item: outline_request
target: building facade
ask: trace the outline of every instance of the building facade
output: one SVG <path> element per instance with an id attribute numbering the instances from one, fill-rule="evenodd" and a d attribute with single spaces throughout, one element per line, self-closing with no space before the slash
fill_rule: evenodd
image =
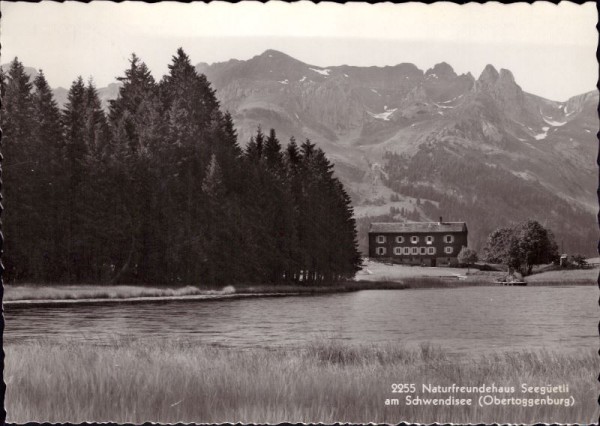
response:
<path id="1" fill-rule="evenodd" d="M 369 258 L 391 261 L 395 263 L 430 266 L 444 266 L 458 264 L 457 257 L 461 249 L 467 246 L 468 229 L 465 222 L 443 222 L 441 217 L 439 222 L 385 223 L 371 223 L 369 233 Z"/>

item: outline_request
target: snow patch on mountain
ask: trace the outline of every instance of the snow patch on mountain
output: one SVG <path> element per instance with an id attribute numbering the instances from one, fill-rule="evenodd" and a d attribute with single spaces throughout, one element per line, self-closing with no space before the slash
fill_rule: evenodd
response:
<path id="1" fill-rule="evenodd" d="M 445 101 L 441 101 L 438 103 L 443 104 L 449 103 L 461 98 L 463 96 L 462 94 L 460 95 L 455 97 L 451 99 Z"/>
<path id="2" fill-rule="evenodd" d="M 286 79 L 282 81 L 279 81 L 279 83 L 286 85 L 289 83 L 288 80 L 289 79 Z"/>
<path id="3" fill-rule="evenodd" d="M 546 138 L 548 133 L 549 127 L 542 127 L 543 133 L 536 134 L 534 137 L 536 140 L 542 140 Z"/>
<path id="4" fill-rule="evenodd" d="M 542 115 L 543 120 L 548 124 L 552 126 L 559 127 L 564 125 L 568 122 L 561 122 L 555 121 Z"/>
<path id="5" fill-rule="evenodd" d="M 398 109 L 396 108 L 388 110 L 387 109 L 382 113 L 375 114 L 370 112 L 367 113 L 373 117 L 373 118 L 380 119 L 385 121 L 389 121 L 390 120 L 390 116 Z"/>
<path id="6" fill-rule="evenodd" d="M 323 69 L 323 70 L 312 68 L 308 68 L 311 70 L 325 76 L 329 76 L 329 74 L 331 70 L 329 69 Z"/>
<path id="7" fill-rule="evenodd" d="M 535 178 L 531 176 L 528 172 L 525 172 L 511 171 L 511 173 L 523 179 L 528 180 L 535 180 Z"/>
<path id="8" fill-rule="evenodd" d="M 306 76 L 304 76 L 298 81 L 302 82 L 306 80 Z"/>

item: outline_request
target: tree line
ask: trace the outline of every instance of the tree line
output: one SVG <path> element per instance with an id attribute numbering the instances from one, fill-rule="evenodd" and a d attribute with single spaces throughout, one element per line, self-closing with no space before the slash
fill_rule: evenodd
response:
<path id="1" fill-rule="evenodd" d="M 324 152 L 308 140 L 300 144 L 293 139 L 283 148 L 274 129 L 266 134 L 259 128 L 244 150 L 238 143 L 231 116 L 221 111 L 214 91 L 204 75 L 197 73 L 184 51 L 179 49 L 169 65 L 169 71 L 158 83 L 135 53 L 122 77 L 118 98 L 110 102 L 107 114 L 103 109 L 94 84 L 79 77 L 69 89 L 67 104 L 59 110 L 42 70 L 32 82 L 16 57 L 7 72 L 0 72 L 2 103 L 4 201 L 5 277 L 8 282 L 127 283 L 176 283 L 211 286 L 235 283 L 271 282 L 329 283 L 352 277 L 360 265 L 351 201 Z"/>

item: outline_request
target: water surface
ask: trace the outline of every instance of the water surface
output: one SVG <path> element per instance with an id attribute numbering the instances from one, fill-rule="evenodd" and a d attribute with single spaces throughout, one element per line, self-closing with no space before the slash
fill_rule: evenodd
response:
<path id="1" fill-rule="evenodd" d="M 546 287 L 471 287 L 448 289 L 399 290 L 368 290 L 351 293 L 303 296 L 206 301 L 185 301 L 133 304 L 5 307 L 6 328 L 4 336 L 6 344 L 41 339 L 56 341 L 73 340 L 91 341 L 109 345 L 115 338 L 164 339 L 183 338 L 207 344 L 246 348 L 261 347 L 297 346 L 317 338 L 337 338 L 353 344 L 399 343 L 411 346 L 426 342 L 442 346 L 452 353 L 461 355 L 546 348 L 554 351 L 569 352 L 597 348 L 597 309 L 598 289 L 594 286 Z"/>

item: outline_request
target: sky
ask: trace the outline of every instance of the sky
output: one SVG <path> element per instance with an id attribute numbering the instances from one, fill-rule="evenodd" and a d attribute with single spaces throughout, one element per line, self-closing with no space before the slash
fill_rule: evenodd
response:
<path id="1" fill-rule="evenodd" d="M 178 47 L 183 47 L 194 63 L 204 62 L 211 63 L 234 59 L 246 60 L 268 49 L 279 50 L 309 64 L 323 67 L 346 64 L 360 66 L 382 66 L 408 62 L 425 70 L 442 61 L 449 63 L 458 74 L 470 72 L 477 78 L 487 64 L 512 70 L 517 82 L 525 91 L 553 100 L 562 101 L 595 88 L 598 77 L 598 65 L 595 54 L 598 38 L 596 30 L 597 12 L 593 1 L 580 5 L 565 1 L 557 5 L 547 2 L 504 4 L 495 2 L 461 5 L 445 2 L 428 5 L 417 3 L 341 4 L 322 2 L 317 5 L 307 1 L 293 3 L 244 1 L 236 4 L 220 2 L 182 4 L 175 2 L 154 3 L 126 2 L 59 3 L 44 1 L 40 3 L 0 3 L 2 22 L 0 30 L 1 63 L 10 62 L 16 55 L 25 66 L 43 69 L 51 86 L 68 88 L 76 77 L 92 78 L 97 87 L 107 86 L 128 67 L 128 59 L 133 51 L 147 64 L 157 80 L 167 72 L 167 66 Z"/>

